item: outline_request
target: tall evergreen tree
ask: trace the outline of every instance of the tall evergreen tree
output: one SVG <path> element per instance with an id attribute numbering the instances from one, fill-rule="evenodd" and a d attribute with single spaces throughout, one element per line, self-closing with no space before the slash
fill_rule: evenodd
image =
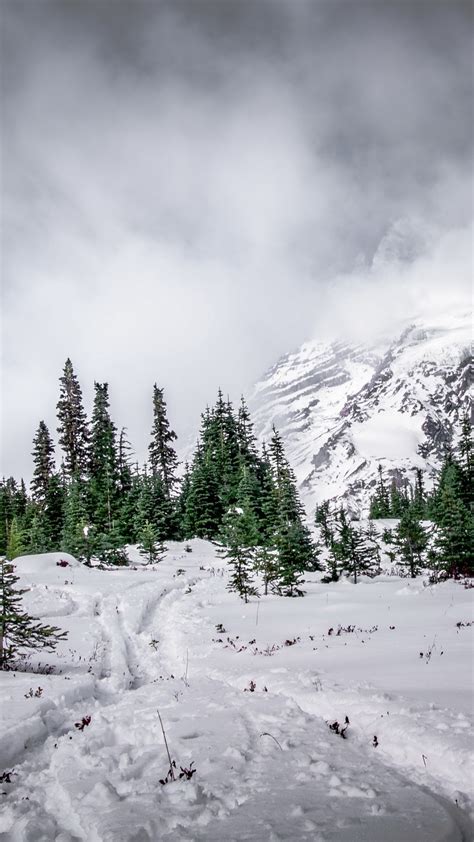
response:
<path id="1" fill-rule="evenodd" d="M 203 435 L 201 439 L 201 444 L 205 457 L 206 468 L 213 471 L 213 480 L 218 492 L 220 513 L 218 515 L 219 520 L 228 509 L 236 503 L 237 495 L 239 460 L 237 432 L 237 424 L 230 401 L 225 401 L 221 390 L 219 389 L 216 403 L 212 411 L 203 418 Z"/>
<path id="2" fill-rule="evenodd" d="M 211 539 L 217 537 L 222 519 L 222 502 L 219 495 L 219 486 L 216 478 L 215 461 L 210 450 L 205 451 L 198 446 L 192 469 L 184 519 L 185 538 L 197 537 Z"/>
<path id="3" fill-rule="evenodd" d="M 33 440 L 33 452 L 34 470 L 31 485 L 33 499 L 39 503 L 44 503 L 46 499 L 49 484 L 55 470 L 54 451 L 54 445 L 48 429 L 44 421 L 40 421 L 37 431 Z"/>
<path id="4" fill-rule="evenodd" d="M 228 589 L 237 592 L 247 604 L 250 596 L 257 596 L 258 592 L 254 584 L 254 553 L 258 538 L 258 531 L 255 517 L 250 509 L 245 510 L 238 506 L 232 506 L 224 516 L 221 532 L 222 540 L 225 547 L 223 557 L 227 559 L 231 572 Z"/>
<path id="5" fill-rule="evenodd" d="M 15 494 L 14 499 L 14 512 L 16 517 L 21 518 L 25 515 L 29 500 L 28 501 L 28 496 L 25 483 L 22 477 L 20 481 L 20 485 Z"/>
<path id="6" fill-rule="evenodd" d="M 140 499 L 142 492 L 142 478 L 139 472 L 138 464 L 136 464 L 131 474 L 131 484 L 129 489 L 122 491 L 120 496 L 119 517 L 119 523 L 120 531 L 127 543 L 132 544 L 136 543 L 139 531 L 143 522 L 143 518 L 140 512 Z"/>
<path id="7" fill-rule="evenodd" d="M 262 491 L 254 466 L 246 464 L 242 459 L 235 478 L 236 486 L 236 501 L 239 506 L 250 508 L 257 523 L 259 519 L 258 514 L 259 503 L 262 495 Z"/>
<path id="8" fill-rule="evenodd" d="M 437 533 L 435 543 L 439 564 L 450 576 L 462 574 L 474 576 L 474 519 L 464 504 L 459 493 L 458 477 L 453 469 L 445 475 L 445 480 L 438 498 L 436 521 L 437 525 Z"/>
<path id="9" fill-rule="evenodd" d="M 120 497 L 123 498 L 131 489 L 133 481 L 132 474 L 131 459 L 132 447 L 126 436 L 126 428 L 122 427 L 119 436 L 118 442 L 117 457 L 118 485 Z"/>
<path id="10" fill-rule="evenodd" d="M 474 504 L 474 461 L 472 435 L 472 426 L 469 414 L 466 412 L 462 419 L 462 423 L 460 439 L 458 447 L 459 455 L 459 463 L 461 474 L 461 494 L 462 500 L 466 508 L 473 514 Z"/>
<path id="11" fill-rule="evenodd" d="M 263 444 L 262 455 L 257 464 L 257 476 L 260 492 L 254 504 L 258 524 L 259 538 L 258 545 L 255 551 L 255 568 L 262 576 L 265 596 L 269 589 L 278 590 L 278 583 L 280 570 L 278 546 L 277 547 L 279 522 L 278 515 L 278 500 L 273 480 L 271 466 L 265 444 Z"/>
<path id="12" fill-rule="evenodd" d="M 187 533 L 185 521 L 189 495 L 191 486 L 191 470 L 188 462 L 186 462 L 185 467 L 184 474 L 180 481 L 180 490 L 176 502 L 175 509 L 175 513 L 178 535 L 180 540 L 186 538 Z"/>
<path id="13" fill-rule="evenodd" d="M 292 597 L 305 595 L 302 589 L 304 582 L 303 573 L 312 563 L 312 553 L 307 531 L 300 522 L 291 522 L 287 521 L 278 529 L 276 544 L 278 552 L 278 577 L 275 583 L 277 591 L 283 595 Z"/>
<path id="14" fill-rule="evenodd" d="M 302 595 L 301 587 L 303 570 L 315 567 L 315 547 L 311 539 L 309 531 L 303 524 L 303 509 L 298 496 L 295 477 L 286 459 L 282 439 L 274 426 L 269 448 L 269 458 L 275 491 L 276 505 L 276 544 L 279 555 L 279 586 L 282 593 L 289 596 Z"/>
<path id="15" fill-rule="evenodd" d="M 371 500 L 369 517 L 375 519 L 391 517 L 390 508 L 390 500 L 385 483 L 383 475 L 383 469 L 381 463 L 378 466 L 378 479 L 375 493 Z"/>
<path id="16" fill-rule="evenodd" d="M 88 469 L 90 477 L 88 487 L 89 509 L 93 524 L 99 534 L 112 529 L 114 519 L 118 513 L 118 487 L 119 479 L 116 428 L 110 417 L 108 390 L 108 384 L 96 382 L 94 403 L 91 426 Z"/>
<path id="17" fill-rule="evenodd" d="M 349 521 L 342 506 L 337 517 L 337 534 L 333 546 L 334 555 L 337 560 L 340 569 L 353 576 L 356 585 L 361 574 L 374 575 L 379 572 L 379 549 L 372 536 L 361 528 Z"/>
<path id="18" fill-rule="evenodd" d="M 149 460 L 152 472 L 160 476 L 166 497 L 170 498 L 177 483 L 176 473 L 178 462 L 177 455 L 172 443 L 177 439 L 176 433 L 171 429 L 167 415 L 167 409 L 163 391 L 155 383 L 153 389 L 153 423 L 149 448 Z"/>
<path id="19" fill-rule="evenodd" d="M 369 518 L 366 528 L 362 530 L 364 538 L 369 548 L 369 555 L 372 562 L 373 560 L 375 571 L 379 573 L 381 561 L 381 553 L 380 538 L 373 520 Z"/>
<path id="20" fill-rule="evenodd" d="M 146 466 L 145 467 L 140 482 L 140 486 L 135 523 L 135 527 L 138 535 L 142 533 L 146 523 L 150 523 L 161 541 L 168 537 L 169 507 L 171 502 L 167 497 L 165 488 L 163 482 L 159 473 L 148 473 Z"/>
<path id="21" fill-rule="evenodd" d="M 6 554 L 12 523 L 15 518 L 14 533 L 22 533 L 25 525 L 25 520 L 29 502 L 24 481 L 22 479 L 19 485 L 13 477 L 9 477 L 0 483 L 0 537 L 1 547 L 0 554 Z M 24 542 L 22 537 L 22 547 Z"/>
<path id="22" fill-rule="evenodd" d="M 64 465 L 66 473 L 70 478 L 74 475 L 84 476 L 87 468 L 88 432 L 86 415 L 83 405 L 81 388 L 77 377 L 74 372 L 71 361 L 68 357 L 64 367 L 63 374 L 60 379 L 60 396 L 57 406 L 57 410 L 59 441 L 64 453 Z"/>
<path id="23" fill-rule="evenodd" d="M 402 513 L 409 507 L 409 500 L 406 487 L 399 488 L 395 479 L 393 478 L 390 489 L 390 517 L 397 518 L 401 517 Z"/>
<path id="24" fill-rule="evenodd" d="M 59 550 L 64 524 L 64 511 L 66 490 L 64 484 L 60 475 L 56 473 L 50 477 L 45 493 L 44 504 L 44 525 L 50 548 L 54 550 Z"/>
<path id="25" fill-rule="evenodd" d="M 64 509 L 64 523 L 61 541 L 61 549 L 80 559 L 85 559 L 88 564 L 93 554 L 93 535 L 94 531 L 89 524 L 86 506 L 84 484 L 78 477 L 73 477 L 68 487 Z"/>
<path id="26" fill-rule="evenodd" d="M 424 485 L 423 472 L 421 468 L 416 468 L 416 474 L 415 487 L 413 493 L 413 507 L 418 518 L 424 518 L 426 514 L 426 494 Z"/>
<path id="27" fill-rule="evenodd" d="M 462 476 L 460 467 L 455 459 L 451 450 L 447 450 L 432 493 L 428 501 L 428 510 L 430 517 L 435 523 L 439 522 L 443 514 L 444 502 L 443 496 L 446 488 L 450 488 L 450 493 L 458 499 L 462 499 Z"/>
<path id="28" fill-rule="evenodd" d="M 332 523 L 332 518 L 330 510 L 330 504 L 328 500 L 321 503 L 316 509 L 315 518 L 315 523 L 321 531 L 321 536 L 324 544 L 327 549 L 331 547 L 334 537 L 334 527 Z"/>
<path id="29" fill-rule="evenodd" d="M 258 483 L 259 491 L 258 495 L 254 503 L 255 510 L 259 525 L 259 530 L 262 537 L 270 544 L 274 543 L 273 539 L 276 531 L 278 519 L 278 499 L 273 478 L 272 467 L 269 457 L 267 447 L 264 441 L 262 448 L 262 453 L 258 460 L 256 468 L 256 478 Z"/>
<path id="30" fill-rule="evenodd" d="M 417 510 L 415 505 L 403 511 L 399 523 L 394 533 L 393 541 L 401 556 L 402 563 L 408 566 L 411 578 L 415 578 L 419 571 L 422 563 L 422 554 L 426 549 L 428 542 L 428 537 L 426 531 L 417 515 Z"/>
<path id="31" fill-rule="evenodd" d="M 240 459 L 248 466 L 256 468 L 258 461 L 258 453 L 256 444 L 256 440 L 249 410 L 243 396 L 242 395 L 238 413 L 237 424 L 236 428 L 237 436 L 238 451 Z"/>

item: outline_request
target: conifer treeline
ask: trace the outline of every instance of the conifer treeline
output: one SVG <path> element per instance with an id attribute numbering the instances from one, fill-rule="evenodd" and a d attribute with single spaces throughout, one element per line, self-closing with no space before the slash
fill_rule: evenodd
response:
<path id="1" fill-rule="evenodd" d="M 243 398 L 237 412 L 219 390 L 216 404 L 202 415 L 201 428 L 194 459 L 180 480 L 177 475 L 178 461 L 174 445 L 176 435 L 169 423 L 163 390 L 153 385 L 153 419 L 147 462 L 141 467 L 133 462 L 125 428 L 119 432 L 111 417 L 107 383 L 96 383 L 92 414 L 88 423 L 79 382 L 69 358 L 60 379 L 57 434 L 63 457 L 59 469 L 56 465 L 53 438 L 42 420 L 33 439 L 34 472 L 29 496 L 23 481 L 18 485 L 12 477 L 0 484 L 0 553 L 11 559 L 25 552 L 37 553 L 61 549 L 89 562 L 92 557 L 118 564 L 127 562 L 125 544 L 138 544 L 150 562 L 159 557 L 167 540 L 201 537 L 226 542 L 231 564 L 237 529 L 239 536 L 239 554 L 236 589 L 246 596 L 244 580 L 256 566 L 262 571 L 266 585 L 287 594 L 300 593 L 302 571 L 315 564 L 315 549 L 303 521 L 303 511 L 298 496 L 295 478 L 284 454 L 282 439 L 275 429 L 268 447 L 259 453 L 248 408 Z"/>
<path id="2" fill-rule="evenodd" d="M 268 446 L 258 449 L 248 408 L 243 397 L 236 411 L 219 389 L 216 404 L 202 413 L 200 432 L 192 464 L 185 466 L 184 477 L 178 478 L 178 460 L 174 445 L 177 436 L 169 424 L 163 390 L 154 384 L 152 400 L 153 417 L 147 462 L 142 467 L 133 462 L 125 427 L 119 431 L 111 418 L 107 383 L 96 383 L 91 420 L 86 419 L 80 383 L 68 358 L 60 380 L 57 433 L 63 461 L 57 467 L 53 439 L 44 421 L 40 422 L 32 443 L 34 468 L 30 495 L 23 480 L 18 484 L 12 477 L 0 482 L 0 554 L 11 560 L 25 552 L 36 553 L 62 549 L 89 563 L 92 557 L 116 564 L 127 563 L 126 544 L 137 544 L 148 561 L 159 560 L 166 541 L 202 537 L 222 543 L 232 571 L 231 584 L 246 600 L 255 591 L 254 576 L 258 571 L 264 588 L 291 595 L 300 594 L 303 570 L 318 569 L 317 552 L 304 521 L 295 478 L 286 458 L 281 437 L 275 428 Z M 465 416 L 457 451 L 448 450 L 432 493 L 426 493 L 422 470 L 417 469 L 414 483 L 401 487 L 394 481 L 388 486 L 381 467 L 370 509 L 370 518 L 397 518 L 399 522 L 393 533 L 384 536 L 413 576 L 426 561 L 450 574 L 474 574 L 473 462 L 470 420 Z M 315 520 L 328 552 L 329 578 L 336 580 L 343 571 L 357 578 L 360 573 L 377 573 L 380 565 L 380 542 L 372 522 L 366 528 L 351 519 L 345 511 L 325 502 L 318 507 Z"/>

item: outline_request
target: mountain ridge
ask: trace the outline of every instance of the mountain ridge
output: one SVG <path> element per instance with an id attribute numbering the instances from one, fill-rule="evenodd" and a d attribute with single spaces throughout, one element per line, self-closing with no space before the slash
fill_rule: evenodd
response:
<path id="1" fill-rule="evenodd" d="M 445 446 L 452 441 L 463 413 L 469 409 L 472 380 L 471 351 L 471 315 L 468 311 L 410 320 L 393 336 L 384 336 L 366 343 L 345 341 L 309 341 L 279 359 L 256 384 L 249 402 L 259 440 L 268 439 L 273 423 L 283 435 L 289 460 L 294 469 L 308 514 L 324 499 L 343 499 L 354 513 L 366 515 L 380 463 L 386 474 L 400 485 L 413 478 L 415 468 L 426 469 L 428 485 L 441 461 Z"/>

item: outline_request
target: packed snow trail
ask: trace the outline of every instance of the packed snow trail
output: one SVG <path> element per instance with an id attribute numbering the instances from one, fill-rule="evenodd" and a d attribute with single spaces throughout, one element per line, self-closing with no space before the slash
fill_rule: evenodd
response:
<path id="1" fill-rule="evenodd" d="M 315 840 L 319 842 L 463 842 L 473 836 L 467 813 L 472 804 L 472 772 L 468 715 L 426 701 L 426 684 L 430 675 L 435 698 L 443 678 L 467 669 L 470 642 L 470 619 L 470 594 L 454 583 L 438 586 L 431 594 L 420 586 L 406 596 L 402 580 L 331 586 L 310 583 L 304 601 L 270 597 L 246 605 L 227 591 L 224 565 L 207 542 L 193 541 L 191 554 L 174 544 L 159 565 L 112 571 L 88 570 L 69 557 L 69 568 L 57 568 L 58 554 L 18 560 L 18 571 L 32 586 L 26 597 L 29 608 L 69 630 L 69 640 L 48 660 L 61 674 L 4 673 L 0 676 L 4 722 L 0 738 L 2 770 L 15 772 L 3 785 L 0 841 L 33 842 L 150 842 L 154 840 Z M 197 771 L 190 777 L 161 785 L 169 767 L 157 711 L 161 714 L 175 767 Z M 396 695 L 381 667 L 383 653 L 401 673 L 405 667 L 409 681 Z M 430 647 L 435 624 L 444 648 L 421 661 L 417 635 L 427 634 Z M 351 721 L 344 740 L 327 726 L 346 717 Z M 466 682 L 452 687 L 453 699 L 465 700 Z"/>

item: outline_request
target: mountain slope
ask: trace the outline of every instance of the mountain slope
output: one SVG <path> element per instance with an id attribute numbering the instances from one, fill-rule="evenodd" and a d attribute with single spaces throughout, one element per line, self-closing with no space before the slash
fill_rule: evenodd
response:
<path id="1" fill-rule="evenodd" d="M 366 513 L 380 462 L 386 474 L 402 484 L 406 477 L 412 479 L 415 467 L 424 467 L 431 473 L 436 469 L 446 444 L 451 441 L 461 415 L 469 405 L 469 391 L 472 381 L 470 358 L 471 326 L 470 313 L 425 321 L 417 320 L 396 337 L 390 337 L 364 346 L 340 342 L 324 343 L 315 341 L 306 343 L 296 352 L 285 356 L 257 383 L 251 401 L 259 439 L 268 439 L 273 423 L 283 433 L 289 458 L 297 476 L 309 514 L 322 499 L 344 497 L 355 511 Z"/>

